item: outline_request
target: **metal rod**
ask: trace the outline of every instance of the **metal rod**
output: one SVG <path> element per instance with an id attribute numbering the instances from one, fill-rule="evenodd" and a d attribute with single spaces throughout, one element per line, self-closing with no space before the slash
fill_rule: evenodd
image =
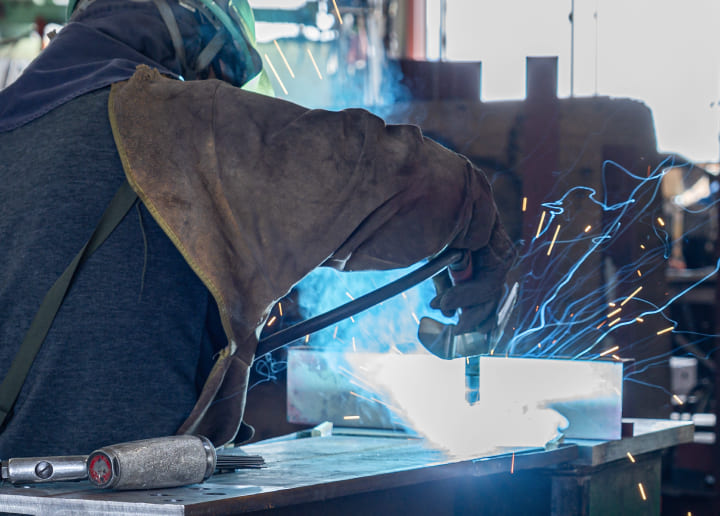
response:
<path id="1" fill-rule="evenodd" d="M 419 268 L 396 280 L 382 287 L 332 310 L 306 320 L 267 336 L 259 341 L 255 357 L 260 357 L 273 351 L 295 340 L 325 328 L 337 322 L 367 309 L 396 295 L 412 287 L 433 276 L 451 264 L 462 259 L 464 252 L 459 250 L 449 250 L 442 253 Z"/>

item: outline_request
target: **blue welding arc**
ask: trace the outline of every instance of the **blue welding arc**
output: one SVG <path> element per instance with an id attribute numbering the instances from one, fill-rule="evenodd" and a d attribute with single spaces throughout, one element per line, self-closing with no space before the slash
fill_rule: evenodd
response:
<path id="1" fill-rule="evenodd" d="M 265 337 L 259 341 L 255 357 L 261 357 L 293 341 L 325 328 L 333 324 L 378 304 L 412 287 L 433 276 L 448 266 L 461 260 L 463 256 L 463 251 L 454 249 L 445 251 L 410 273 L 378 289 L 329 311 L 301 322 Z"/>

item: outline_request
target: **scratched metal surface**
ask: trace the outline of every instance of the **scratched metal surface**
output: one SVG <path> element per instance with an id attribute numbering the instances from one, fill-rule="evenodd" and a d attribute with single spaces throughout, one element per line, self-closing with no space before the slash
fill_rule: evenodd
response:
<path id="1" fill-rule="evenodd" d="M 427 448 L 421 440 L 404 438 L 339 435 L 259 443 L 243 447 L 245 452 L 264 456 L 268 467 L 258 470 L 247 470 L 215 475 L 203 484 L 171 489 L 121 492 L 97 490 L 87 482 L 68 482 L 29 487 L 0 486 L 0 512 L 13 512 L 23 514 L 95 514 L 156 515 L 233 514 L 330 499 L 342 496 L 456 477 L 492 475 L 505 472 L 544 468 L 563 463 L 592 467 L 625 458 L 627 452 L 638 455 L 692 440 L 693 426 L 686 422 L 659 420 L 633 420 L 635 427 L 634 437 L 615 441 L 577 441 L 553 451 L 533 449 L 499 450 L 482 457 L 449 457 L 440 451 Z"/>
<path id="2" fill-rule="evenodd" d="M 28 514 L 72 513 L 135 514 L 215 514 L 248 512 L 269 507 L 279 507 L 341 496 L 459 476 L 486 475 L 514 470 L 544 467 L 574 459 L 577 455 L 576 447 L 572 446 L 549 452 L 535 449 L 502 450 L 484 457 L 449 457 L 440 451 L 429 449 L 419 439 L 361 437 L 355 436 L 328 436 L 255 444 L 243 448 L 247 453 L 264 455 L 267 464 L 266 468 L 215 475 L 203 484 L 171 489 L 121 492 L 97 490 L 85 482 L 47 484 L 39 487 L 18 487 L 7 485 L 0 487 L 0 511 Z"/>

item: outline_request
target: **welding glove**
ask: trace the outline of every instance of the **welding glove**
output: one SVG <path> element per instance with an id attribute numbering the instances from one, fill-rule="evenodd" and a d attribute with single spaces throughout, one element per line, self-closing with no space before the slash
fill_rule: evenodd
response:
<path id="1" fill-rule="evenodd" d="M 492 331 L 496 322 L 494 317 L 503 291 L 506 276 L 514 261 L 516 254 L 513 244 L 501 224 L 496 220 L 488 245 L 478 250 L 470 252 L 468 262 L 462 269 L 452 267 L 444 272 L 444 279 L 434 279 L 437 295 L 430 301 L 430 306 L 441 311 L 445 316 L 450 317 L 459 309 L 461 310 L 455 333 L 479 332 L 484 333 Z"/>
<path id="2" fill-rule="evenodd" d="M 433 278 L 437 295 L 430 301 L 430 306 L 441 311 L 447 317 L 451 317 L 459 310 L 458 325 L 445 325 L 429 318 L 422 318 L 418 334 L 419 339 L 426 348 L 434 354 L 443 358 L 450 359 L 460 356 L 469 356 L 487 353 L 494 344 L 495 332 L 498 323 L 497 314 L 499 302 L 504 293 L 505 278 L 516 257 L 516 252 L 509 237 L 500 223 L 496 220 L 489 242 L 486 246 L 474 251 L 467 251 L 463 261 Z"/>

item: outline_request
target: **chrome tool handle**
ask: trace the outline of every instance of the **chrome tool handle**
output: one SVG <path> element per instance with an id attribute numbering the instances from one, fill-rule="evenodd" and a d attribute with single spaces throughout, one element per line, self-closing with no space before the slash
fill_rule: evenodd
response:
<path id="1" fill-rule="evenodd" d="M 1 471 L 2 479 L 15 483 L 40 483 L 70 480 L 81 480 L 87 478 L 86 456 L 70 456 L 23 458 L 13 458 L 2 462 Z"/>

